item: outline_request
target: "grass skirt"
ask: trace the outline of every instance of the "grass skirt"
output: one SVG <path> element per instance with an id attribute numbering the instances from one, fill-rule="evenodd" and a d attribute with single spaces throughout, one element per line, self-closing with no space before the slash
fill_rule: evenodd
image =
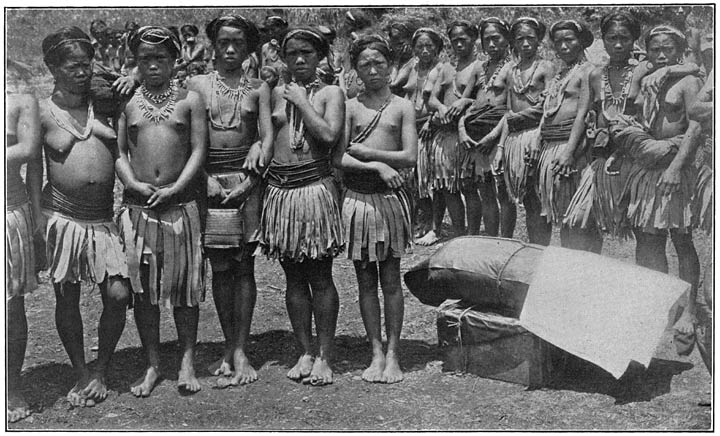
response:
<path id="1" fill-rule="evenodd" d="M 601 157 L 596 159 L 583 170 L 577 189 L 570 202 L 563 223 L 572 227 L 586 228 L 590 219 L 595 219 L 598 228 L 613 235 L 626 237 L 628 229 L 624 222 L 625 212 L 620 206 L 623 189 L 630 166 L 630 161 L 625 159 L 619 175 L 607 175 L 604 170 L 606 159 Z"/>
<path id="2" fill-rule="evenodd" d="M 184 204 L 167 206 L 161 209 L 149 209 L 141 206 L 127 204 L 123 205 L 118 220 L 126 246 L 128 268 L 134 293 L 148 293 L 152 304 L 157 304 L 161 301 L 174 307 L 192 307 L 204 300 L 205 287 L 204 282 L 205 278 L 202 253 L 200 217 L 197 204 L 193 201 Z M 142 288 L 140 264 L 147 264 L 149 269 L 148 289 Z"/>
<path id="3" fill-rule="evenodd" d="M 31 210 L 30 203 L 26 203 L 16 208 L 6 209 L 6 298 L 24 295 L 38 288 L 35 270 L 35 258 L 33 240 L 32 236 L 34 227 Z"/>
<path id="4" fill-rule="evenodd" d="M 428 140 L 420 139 L 418 142 L 418 149 L 416 169 L 417 191 L 420 199 L 430 198 L 432 194 L 431 190 L 434 182 L 434 175 L 432 169 L 433 161 L 432 157 L 433 145 L 433 139 Z"/>
<path id="5" fill-rule="evenodd" d="M 514 132 L 509 132 L 505 140 L 504 147 L 504 176 L 508 192 L 512 200 L 517 203 L 523 201 L 526 192 L 528 188 L 527 183 L 530 168 L 525 164 L 525 152 L 528 145 L 537 139 L 539 133 L 539 127 L 537 128 Z M 531 186 L 530 189 L 535 189 Z"/>
<path id="6" fill-rule="evenodd" d="M 86 221 L 70 218 L 62 214 L 46 210 L 44 213 L 48 218 L 46 231 L 47 255 L 49 266 L 49 275 L 53 283 L 76 283 L 89 280 L 98 284 L 113 276 L 129 277 L 124 248 L 117 225 L 111 221 Z"/>
<path id="7" fill-rule="evenodd" d="M 326 177 L 318 181 L 302 187 L 288 189 L 268 186 L 264 196 L 264 208 L 256 238 L 259 244 L 255 254 L 265 254 L 268 258 L 290 260 L 301 262 L 304 258 L 317 259 L 338 255 L 344 247 L 343 232 L 339 207 L 339 196 L 333 177 Z"/>
<path id="8" fill-rule="evenodd" d="M 627 207 L 627 217 L 631 226 L 635 228 L 639 228 L 648 233 L 655 233 L 656 230 L 673 229 L 688 230 L 693 225 L 692 202 L 697 176 L 695 167 L 687 166 L 681 170 L 681 180 L 680 189 L 669 196 L 664 196 L 657 192 L 657 184 L 666 168 L 646 168 L 634 163 L 629 171 L 622 198 L 622 208 Z"/>
<path id="9" fill-rule="evenodd" d="M 542 149 L 538 164 L 538 189 L 541 205 L 541 211 L 540 215 L 546 217 L 547 222 L 562 223 L 565 214 L 578 187 L 580 180 L 580 172 L 575 172 L 569 177 L 562 177 L 553 173 L 552 167 L 553 161 L 563 154 L 568 145 L 566 141 L 543 141 Z M 587 164 L 587 159 L 582 156 L 576 160 L 575 165 L 581 171 Z"/>
<path id="10" fill-rule="evenodd" d="M 693 203 L 693 215 L 696 220 L 696 226 L 703 230 L 708 234 L 712 234 L 714 205 L 714 200 L 713 171 L 709 165 L 704 165 L 699 169 L 696 185 L 695 197 Z"/>
<path id="11" fill-rule="evenodd" d="M 460 189 L 461 165 L 468 160 L 466 157 L 467 151 L 459 143 L 457 129 L 439 128 L 437 132 L 433 137 L 431 145 L 431 161 L 429 168 L 432 173 L 428 176 L 432 182 L 433 189 L 446 189 L 451 193 L 457 193 Z"/>
<path id="12" fill-rule="evenodd" d="M 370 262 L 384 261 L 390 257 L 401 257 L 404 251 L 409 248 L 412 236 L 411 213 L 411 204 L 403 190 L 391 191 L 370 194 L 360 193 L 349 189 L 345 191 L 342 208 L 343 222 L 347 244 L 348 259 Z"/>

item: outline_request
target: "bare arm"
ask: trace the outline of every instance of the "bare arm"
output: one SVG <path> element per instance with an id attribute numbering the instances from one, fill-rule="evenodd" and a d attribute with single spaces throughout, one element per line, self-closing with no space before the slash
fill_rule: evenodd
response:
<path id="1" fill-rule="evenodd" d="M 417 157 L 417 132 L 415 124 L 415 114 L 414 109 L 409 102 L 403 101 L 402 109 L 401 134 L 402 149 L 393 151 L 387 150 L 382 150 L 366 147 L 361 144 L 356 144 L 350 143 L 348 153 L 364 161 L 376 161 L 381 162 L 395 168 L 414 167 Z M 354 153 L 357 148 L 362 148 L 361 153 Z"/>
<path id="2" fill-rule="evenodd" d="M 713 98 L 714 88 L 714 81 L 711 76 L 703 86 L 688 110 L 688 118 L 698 122 L 701 124 L 706 124 L 710 127 L 709 123 L 713 122 L 712 121 L 714 106 Z"/>
<path id="3" fill-rule="evenodd" d="M 191 128 L 190 143 L 191 153 L 181 173 L 172 186 L 173 194 L 180 193 L 184 191 L 203 166 L 207 152 L 207 121 L 205 115 L 205 109 L 199 94 L 192 92 L 188 92 L 187 100 L 190 105 L 190 124 Z"/>
<path id="4" fill-rule="evenodd" d="M 43 170 L 42 153 L 38 152 L 36 156 L 27 162 L 26 181 L 26 191 L 30 200 L 35 226 L 34 232 L 46 230 L 45 229 L 43 216 L 41 206 L 41 195 L 43 176 Z"/>
<path id="5" fill-rule="evenodd" d="M 289 83 L 285 85 L 283 97 L 289 102 L 294 104 L 300 112 L 303 118 L 308 133 L 330 147 L 334 146 L 340 138 L 344 127 L 345 109 L 345 96 L 340 88 L 331 86 L 323 89 L 327 94 L 324 106 L 324 116 L 320 116 L 308 99 L 306 93 L 305 89 L 294 83 Z"/>
<path id="6" fill-rule="evenodd" d="M 14 164 L 27 162 L 33 159 L 40 154 L 40 131 L 39 110 L 37 100 L 32 96 L 28 95 L 26 96 L 18 97 L 20 106 L 16 128 L 17 143 L 10 147 L 6 148 L 6 159 L 8 164 Z"/>
<path id="7" fill-rule="evenodd" d="M 564 176 L 570 176 L 574 169 L 574 155 L 577 149 L 585 135 L 586 129 L 585 120 L 589 107 L 590 96 L 589 85 L 589 74 L 587 73 L 582 75 L 581 80 L 581 89 L 577 108 L 577 112 L 566 148 L 563 154 L 555 163 L 557 165 L 554 170 Z"/>

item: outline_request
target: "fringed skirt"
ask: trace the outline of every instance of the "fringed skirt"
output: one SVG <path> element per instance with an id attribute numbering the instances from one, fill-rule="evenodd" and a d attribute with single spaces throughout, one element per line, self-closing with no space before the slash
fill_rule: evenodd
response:
<path id="1" fill-rule="evenodd" d="M 708 234 L 711 234 L 713 225 L 714 201 L 713 171 L 709 165 L 703 165 L 700 169 L 697 177 L 695 197 L 693 203 L 693 214 L 696 221 L 696 226 L 703 230 Z"/>
<path id="2" fill-rule="evenodd" d="M 17 296 L 22 296 L 38 288 L 35 270 L 35 258 L 33 240 L 33 231 L 34 227 L 31 210 L 30 203 L 26 203 L 16 208 L 6 209 L 6 298 L 11 298 Z"/>
<path id="3" fill-rule="evenodd" d="M 621 198 L 627 175 L 631 165 L 628 159 L 623 160 L 623 165 L 618 175 L 607 175 L 604 170 L 606 158 L 597 158 L 583 170 L 577 189 L 570 202 L 563 223 L 572 227 L 586 228 L 590 219 L 595 219 L 598 228 L 615 236 L 628 237 L 628 230 L 624 222 L 625 212 L 621 207 Z"/>
<path id="4" fill-rule="evenodd" d="M 403 190 L 366 194 L 347 189 L 345 193 L 342 208 L 342 212 L 348 258 L 353 260 L 371 262 L 384 261 L 390 257 L 401 257 L 404 252 L 410 248 L 412 236 L 411 213 L 411 204 Z"/>
<path id="5" fill-rule="evenodd" d="M 546 217 L 548 223 L 562 223 L 565 214 L 579 184 L 581 172 L 587 164 L 587 159 L 583 156 L 575 160 L 575 166 L 580 170 L 565 178 L 555 174 L 552 169 L 554 160 L 559 158 L 565 151 L 567 145 L 567 141 L 555 141 L 549 142 L 543 141 L 542 149 L 538 164 L 538 175 L 537 179 L 539 196 L 541 204 L 541 211 L 540 215 Z"/>
<path id="6" fill-rule="evenodd" d="M 418 150 L 416 168 L 417 191 L 420 199 L 429 198 L 432 196 L 432 188 L 434 181 L 434 176 L 432 168 L 432 157 L 433 143 L 432 139 L 420 139 L 418 142 Z"/>
<path id="7" fill-rule="evenodd" d="M 467 160 L 466 156 L 467 152 L 459 143 L 457 130 L 444 128 L 439 128 L 433 138 L 431 145 L 431 160 L 429 168 L 432 172 L 429 177 L 432 181 L 432 185 L 433 189 L 446 189 L 451 193 L 457 193 L 460 189 L 461 165 Z"/>
<path id="8" fill-rule="evenodd" d="M 305 258 L 318 259 L 330 256 L 335 257 L 344 249 L 344 243 L 337 187 L 332 177 L 325 177 L 319 181 L 297 188 L 280 188 L 271 185 L 267 187 L 264 197 L 264 207 L 257 235 L 259 245 L 255 254 L 264 254 L 269 258 L 302 262 Z"/>
<path id="9" fill-rule="evenodd" d="M 697 170 L 691 166 L 687 166 L 681 170 L 681 180 L 680 189 L 667 196 L 662 195 L 657 189 L 657 184 L 666 168 L 646 168 L 633 163 L 628 173 L 627 181 L 623 190 L 623 207 L 627 206 L 627 217 L 631 226 L 648 233 L 655 233 L 659 230 L 674 229 L 685 231 L 689 230 L 693 224 L 692 202 L 697 176 Z"/>
<path id="10" fill-rule="evenodd" d="M 68 217 L 60 213 L 47 210 L 43 212 L 48 218 L 46 233 L 47 249 L 47 256 L 49 267 L 49 274 L 53 283 L 76 283 L 89 280 L 98 284 L 113 276 L 129 277 L 124 246 L 117 225 L 111 221 L 84 221 Z"/>
<path id="11" fill-rule="evenodd" d="M 157 305 L 162 300 L 166 306 L 179 307 L 194 307 L 204 300 L 205 287 L 204 283 L 205 277 L 203 264 L 200 217 L 197 204 L 192 201 L 184 204 L 167 206 L 162 209 L 149 209 L 138 205 L 124 204 L 119 215 L 119 226 L 125 242 L 130 280 L 135 293 L 147 293 L 151 303 Z M 141 264 L 148 267 L 147 290 L 142 286 L 141 275 Z"/>
<path id="12" fill-rule="evenodd" d="M 508 193 L 513 201 L 517 203 L 523 201 L 528 188 L 527 183 L 530 169 L 525 162 L 525 152 L 528 145 L 537 140 L 539 133 L 539 128 L 525 130 L 514 132 L 509 132 L 505 140 L 504 147 L 504 177 Z M 530 189 L 535 189 L 531 185 Z"/>
<path id="13" fill-rule="evenodd" d="M 486 182 L 492 179 L 492 163 L 499 149 L 497 147 L 493 147 L 490 153 L 483 153 L 476 149 L 468 150 L 464 151 L 462 154 L 463 161 L 460 167 L 460 175 L 461 179 L 471 179 L 477 182 Z"/>

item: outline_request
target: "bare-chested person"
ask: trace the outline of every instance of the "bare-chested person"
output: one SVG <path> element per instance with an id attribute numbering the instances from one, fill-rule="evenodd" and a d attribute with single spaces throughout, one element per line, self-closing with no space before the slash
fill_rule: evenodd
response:
<path id="1" fill-rule="evenodd" d="M 582 170 L 587 166 L 589 158 L 586 146 L 586 130 L 585 119 L 589 106 L 589 74 L 595 67 L 585 58 L 584 50 L 593 43 L 593 35 L 584 23 L 573 20 L 561 20 L 552 25 L 549 34 L 556 53 L 563 63 L 563 67 L 548 85 L 543 108 L 543 117 L 541 121 L 541 149 L 538 167 L 538 187 L 541 203 L 541 215 L 549 225 L 559 224 L 562 247 L 591 251 L 599 254 L 602 247 L 602 238 L 594 222 L 590 222 L 586 227 L 563 225 L 564 215 L 577 188 Z"/>
<path id="2" fill-rule="evenodd" d="M 396 169 L 415 166 L 417 150 L 417 137 L 414 108 L 410 102 L 391 93 L 387 80 L 390 73 L 391 51 L 386 42 L 377 35 L 361 36 L 351 47 L 350 54 L 353 66 L 364 84 L 364 92 L 347 103 L 345 139 L 335 154 L 345 172 L 344 183 L 347 189 L 344 197 L 342 211 L 349 258 L 353 260 L 358 280 L 360 309 L 372 350 L 372 363 L 363 373 L 362 378 L 370 382 L 394 383 L 402 380 L 403 376 L 399 363 L 399 340 L 402 326 L 404 307 L 400 276 L 400 258 L 411 242 L 412 234 L 410 201 L 402 186 L 402 178 Z M 387 353 L 383 352 L 378 294 L 378 278 L 383 290 L 387 341 Z"/>
<path id="3" fill-rule="evenodd" d="M 488 235 L 512 238 L 516 221 L 516 205 L 509 197 L 502 174 L 493 174 L 491 165 L 500 150 L 496 147 L 499 134 L 494 137 L 488 134 L 494 130 L 507 112 L 507 88 L 505 83 L 499 79 L 503 73 L 503 69 L 508 69 L 510 65 L 509 43 L 510 39 L 510 25 L 505 21 L 496 17 L 491 17 L 480 22 L 479 35 L 483 49 L 489 58 L 481 63 L 476 63 L 462 97 L 475 99 L 458 123 L 459 140 L 468 151 L 467 156 L 468 162 L 462 166 L 467 170 L 462 180 L 464 195 L 468 198 L 467 191 L 476 190 L 480 193 L 481 206 L 476 210 L 467 203 L 468 234 L 478 234 L 481 216 L 474 213 L 481 213 L 485 231 Z"/>
<path id="4" fill-rule="evenodd" d="M 542 114 L 543 92 L 553 75 L 553 68 L 551 62 L 539 58 L 538 49 L 545 35 L 545 25 L 533 17 L 520 17 L 513 22 L 510 29 L 510 38 L 513 49 L 518 58 L 510 67 L 502 70 L 498 79 L 508 88 L 507 99 L 509 111 L 496 129 L 488 134 L 492 138 L 502 129 L 498 147 L 502 152 L 497 153 L 492 165 L 495 173 L 504 173 L 506 188 L 512 200 L 516 203 L 522 201 L 525 207 L 528 236 L 530 242 L 545 245 L 549 244 L 551 236 L 551 226 L 540 216 L 541 208 L 535 181 L 537 159 L 539 155 L 539 125 Z"/>
<path id="5" fill-rule="evenodd" d="M 194 348 L 196 344 L 200 302 L 204 299 L 204 277 L 201 240 L 200 218 L 192 182 L 203 165 L 206 152 L 207 123 L 202 99 L 196 92 L 179 89 L 172 84 L 173 67 L 180 52 L 179 40 L 171 31 L 164 27 L 146 26 L 135 31 L 128 46 L 136 57 L 142 84 L 125 107 L 118 123 L 118 140 L 120 153 L 117 165 L 118 174 L 125 186 L 123 205 L 119 219 L 126 247 L 130 278 L 134 294 L 134 308 L 135 320 L 147 361 L 147 366 L 142 376 L 131 385 L 131 392 L 138 397 L 149 396 L 160 377 L 159 368 L 159 304 L 163 303 L 172 307 L 182 356 L 177 383 L 179 391 L 198 392 L 201 387 L 194 370 Z"/>
<path id="6" fill-rule="evenodd" d="M 7 370 L 7 421 L 12 423 L 30 416 L 30 409 L 21 392 L 20 376 L 24 360 L 27 343 L 28 331 L 24 296 L 37 288 L 36 267 L 33 238 L 36 231 L 43 231 L 36 226 L 40 221 L 40 191 L 42 180 L 42 165 L 37 165 L 37 160 L 41 157 L 39 112 L 37 100 L 30 94 L 7 94 L 6 99 L 6 229 L 6 318 Z M 20 174 L 21 167 L 26 164 L 26 186 Z"/>
<path id="7" fill-rule="evenodd" d="M 691 284 L 690 298 L 687 306 L 675 328 L 687 332 L 692 331 L 695 299 L 699 278 L 699 263 L 691 232 L 694 222 L 692 214 L 692 201 L 695 189 L 696 173 L 693 163 L 696 150 L 700 143 L 701 125 L 696 121 L 689 119 L 688 113 L 701 87 L 700 79 L 691 75 L 668 78 L 656 92 L 649 90 L 642 95 L 642 106 L 637 116 L 641 126 L 617 127 L 611 133 L 618 144 L 632 160 L 624 193 L 623 201 L 627 207 L 627 217 L 635 235 L 636 243 L 636 264 L 667 273 L 666 241 L 669 234 L 677 252 L 680 278 Z M 650 63 L 657 68 L 676 65 L 682 59 L 686 44 L 685 35 L 673 27 L 662 25 L 650 30 L 646 37 L 646 46 Z"/>
<path id="8" fill-rule="evenodd" d="M 344 246 L 338 194 L 330 163 L 331 154 L 342 137 L 345 115 L 345 97 L 339 86 L 323 84 L 317 77 L 316 70 L 319 63 L 327 54 L 330 46 L 319 32 L 311 28 L 299 28 L 289 31 L 282 43 L 282 51 L 292 81 L 274 89 L 272 96 L 272 121 L 276 132 L 272 149 L 272 160 L 267 171 L 268 185 L 264 197 L 264 206 L 258 236 L 259 244 L 258 251 L 279 260 L 286 276 L 286 305 L 293 329 L 302 351 L 297 363 L 287 374 L 289 378 L 314 385 L 325 385 L 333 382 L 333 373 L 331 367 L 332 351 L 339 306 L 338 295 L 332 277 L 332 262 Z M 314 314 L 320 353 L 315 353 L 312 344 L 312 322 Z"/>
<path id="9" fill-rule="evenodd" d="M 242 66 L 252 47 L 257 46 L 259 39 L 258 31 L 254 24 L 241 16 L 231 15 L 212 20 L 206 27 L 206 32 L 215 50 L 215 71 L 209 74 L 195 77 L 188 83 L 188 89 L 195 91 L 203 98 L 208 117 L 209 147 L 206 163 L 208 206 L 204 246 L 213 270 L 212 281 L 213 297 L 226 342 L 224 356 L 209 368 L 212 374 L 222 376 L 218 381 L 220 387 L 250 383 L 257 380 L 257 375 L 245 354 L 257 292 L 254 274 L 254 256 L 255 244 L 250 239 L 258 228 L 261 212 L 262 187 L 259 174 L 254 171 L 265 165 L 268 158 L 263 157 L 263 150 L 269 153 L 273 138 L 270 110 L 270 89 L 263 80 L 247 77 Z"/>
<path id="10" fill-rule="evenodd" d="M 430 182 L 433 192 L 433 226 L 438 237 L 446 206 L 450 216 L 455 237 L 466 234 L 465 221 L 465 205 L 461 196 L 461 190 L 464 195 L 468 210 L 470 233 L 475 234 L 479 232 L 481 213 L 480 197 L 473 183 L 464 190 L 461 181 L 467 174 L 463 164 L 468 164 L 467 151 L 461 144 L 458 137 L 458 119 L 472 102 L 471 98 L 462 98 L 462 94 L 466 87 L 473 85 L 468 83 L 477 63 L 474 48 L 478 35 L 477 27 L 464 20 L 456 20 L 449 25 L 447 31 L 457 62 L 455 66 L 449 64 L 441 70 L 442 74 L 435 82 L 427 105 L 434 113 L 430 121 L 433 132 L 430 155 Z"/>
<path id="11" fill-rule="evenodd" d="M 113 191 L 115 179 L 114 164 L 118 154 L 116 133 L 104 116 L 95 116 L 90 91 L 94 50 L 89 37 L 77 27 L 68 27 L 47 36 L 42 43 L 44 60 L 56 81 L 52 96 L 40 103 L 40 115 L 48 181 L 43 191 L 42 206 L 47 223 L 46 232 L 49 273 L 56 295 L 55 321 L 62 343 L 71 360 L 77 381 L 66 397 L 72 406 L 91 406 L 107 397 L 105 372 L 124 328 L 129 297 L 128 274 L 124 250 L 118 229 L 113 220 Z M 92 373 L 85 362 L 82 319 L 79 308 L 81 280 L 99 284 L 104 308 L 98 326 L 99 346 L 97 363 Z"/>

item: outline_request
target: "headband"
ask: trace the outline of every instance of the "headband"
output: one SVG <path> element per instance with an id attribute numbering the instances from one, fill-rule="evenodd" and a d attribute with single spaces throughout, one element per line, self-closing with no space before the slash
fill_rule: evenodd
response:
<path id="1" fill-rule="evenodd" d="M 481 21 L 479 28 L 479 34 L 482 43 L 483 36 L 486 29 L 489 25 L 496 25 L 499 31 L 506 39 L 510 39 L 510 26 L 508 22 L 497 17 L 490 17 Z"/>
<path id="2" fill-rule="evenodd" d="M 359 38 L 352 42 L 350 49 L 351 64 L 355 67 L 359 56 L 365 49 L 370 48 L 379 51 L 389 62 L 391 58 L 391 50 L 388 41 L 382 36 L 374 34 L 360 36 Z"/>
<path id="3" fill-rule="evenodd" d="M 69 39 L 62 40 L 51 46 L 44 51 L 44 57 L 48 57 L 48 54 L 52 53 L 62 46 L 67 44 L 76 43 L 83 43 L 87 44 L 91 49 L 93 47 L 91 41 L 87 39 L 81 38 L 73 38 Z"/>
<path id="4" fill-rule="evenodd" d="M 217 38 L 217 34 L 220 28 L 225 27 L 231 27 L 239 29 L 243 31 L 246 39 L 247 45 L 251 51 L 255 49 L 259 43 L 259 32 L 254 23 L 239 15 L 225 15 L 211 21 L 206 27 L 206 33 L 211 42 L 215 42 Z"/>
<path id="5" fill-rule="evenodd" d="M 625 11 L 618 11 L 606 15 L 601 19 L 600 26 L 601 32 L 604 36 L 607 32 L 611 23 L 614 22 L 624 23 L 627 27 L 634 39 L 638 39 L 641 34 L 641 26 L 637 19 L 631 14 Z"/>
<path id="6" fill-rule="evenodd" d="M 661 35 L 669 35 L 679 39 L 683 49 L 684 49 L 687 44 L 687 42 L 685 34 L 676 28 L 668 25 L 662 25 L 654 27 L 650 30 L 645 39 L 645 44 L 646 48 L 647 48 L 651 39 L 656 36 Z"/>
<path id="7" fill-rule="evenodd" d="M 180 55 L 181 49 L 180 42 L 175 34 L 167 28 L 156 26 L 143 26 L 136 30 L 130 40 L 129 45 L 130 49 L 136 54 L 138 48 L 141 43 L 144 43 L 152 45 L 164 45 L 170 52 L 176 56 Z"/>
<path id="8" fill-rule="evenodd" d="M 443 40 L 439 33 L 433 29 L 428 27 L 421 27 L 415 31 L 413 35 L 412 40 L 414 46 L 419 37 L 423 34 L 427 34 L 433 41 L 437 47 L 438 51 L 441 51 L 443 48 Z"/>
<path id="9" fill-rule="evenodd" d="M 49 35 L 44 38 L 41 44 L 43 55 L 43 60 L 48 66 L 55 65 L 59 62 L 58 53 L 59 49 L 70 44 L 82 44 L 89 54 L 90 58 L 93 58 L 95 50 L 89 36 L 78 27 L 74 26 L 60 29 L 56 32 Z"/>
<path id="10" fill-rule="evenodd" d="M 542 41 L 544 38 L 546 29 L 545 25 L 536 19 L 532 17 L 525 16 L 517 19 L 512 24 L 510 29 L 511 37 L 513 37 L 518 28 L 521 24 L 525 24 L 529 25 L 535 29 L 537 35 L 538 40 Z"/>
<path id="11" fill-rule="evenodd" d="M 472 24 L 466 20 L 455 20 L 447 27 L 447 31 L 448 37 L 452 31 L 455 27 L 461 27 L 465 29 L 466 33 L 474 39 L 476 40 L 478 36 L 478 29 L 476 25 Z"/>
<path id="12" fill-rule="evenodd" d="M 404 34 L 410 34 L 410 28 L 405 23 L 398 21 L 396 21 L 391 24 L 390 24 L 389 28 L 394 28 L 400 31 Z"/>
<path id="13" fill-rule="evenodd" d="M 591 31 L 587 27 L 587 26 L 575 20 L 560 20 L 552 25 L 550 31 L 551 37 L 554 37 L 555 32 L 562 30 L 569 30 L 574 31 L 581 42 L 584 48 L 588 48 L 592 44 L 594 37 Z"/>
<path id="14" fill-rule="evenodd" d="M 311 28 L 299 28 L 289 31 L 283 39 L 281 44 L 283 55 L 284 55 L 286 45 L 290 39 L 300 37 L 299 39 L 306 39 L 321 53 L 323 57 L 327 56 L 329 49 L 328 41 L 317 31 Z"/>

